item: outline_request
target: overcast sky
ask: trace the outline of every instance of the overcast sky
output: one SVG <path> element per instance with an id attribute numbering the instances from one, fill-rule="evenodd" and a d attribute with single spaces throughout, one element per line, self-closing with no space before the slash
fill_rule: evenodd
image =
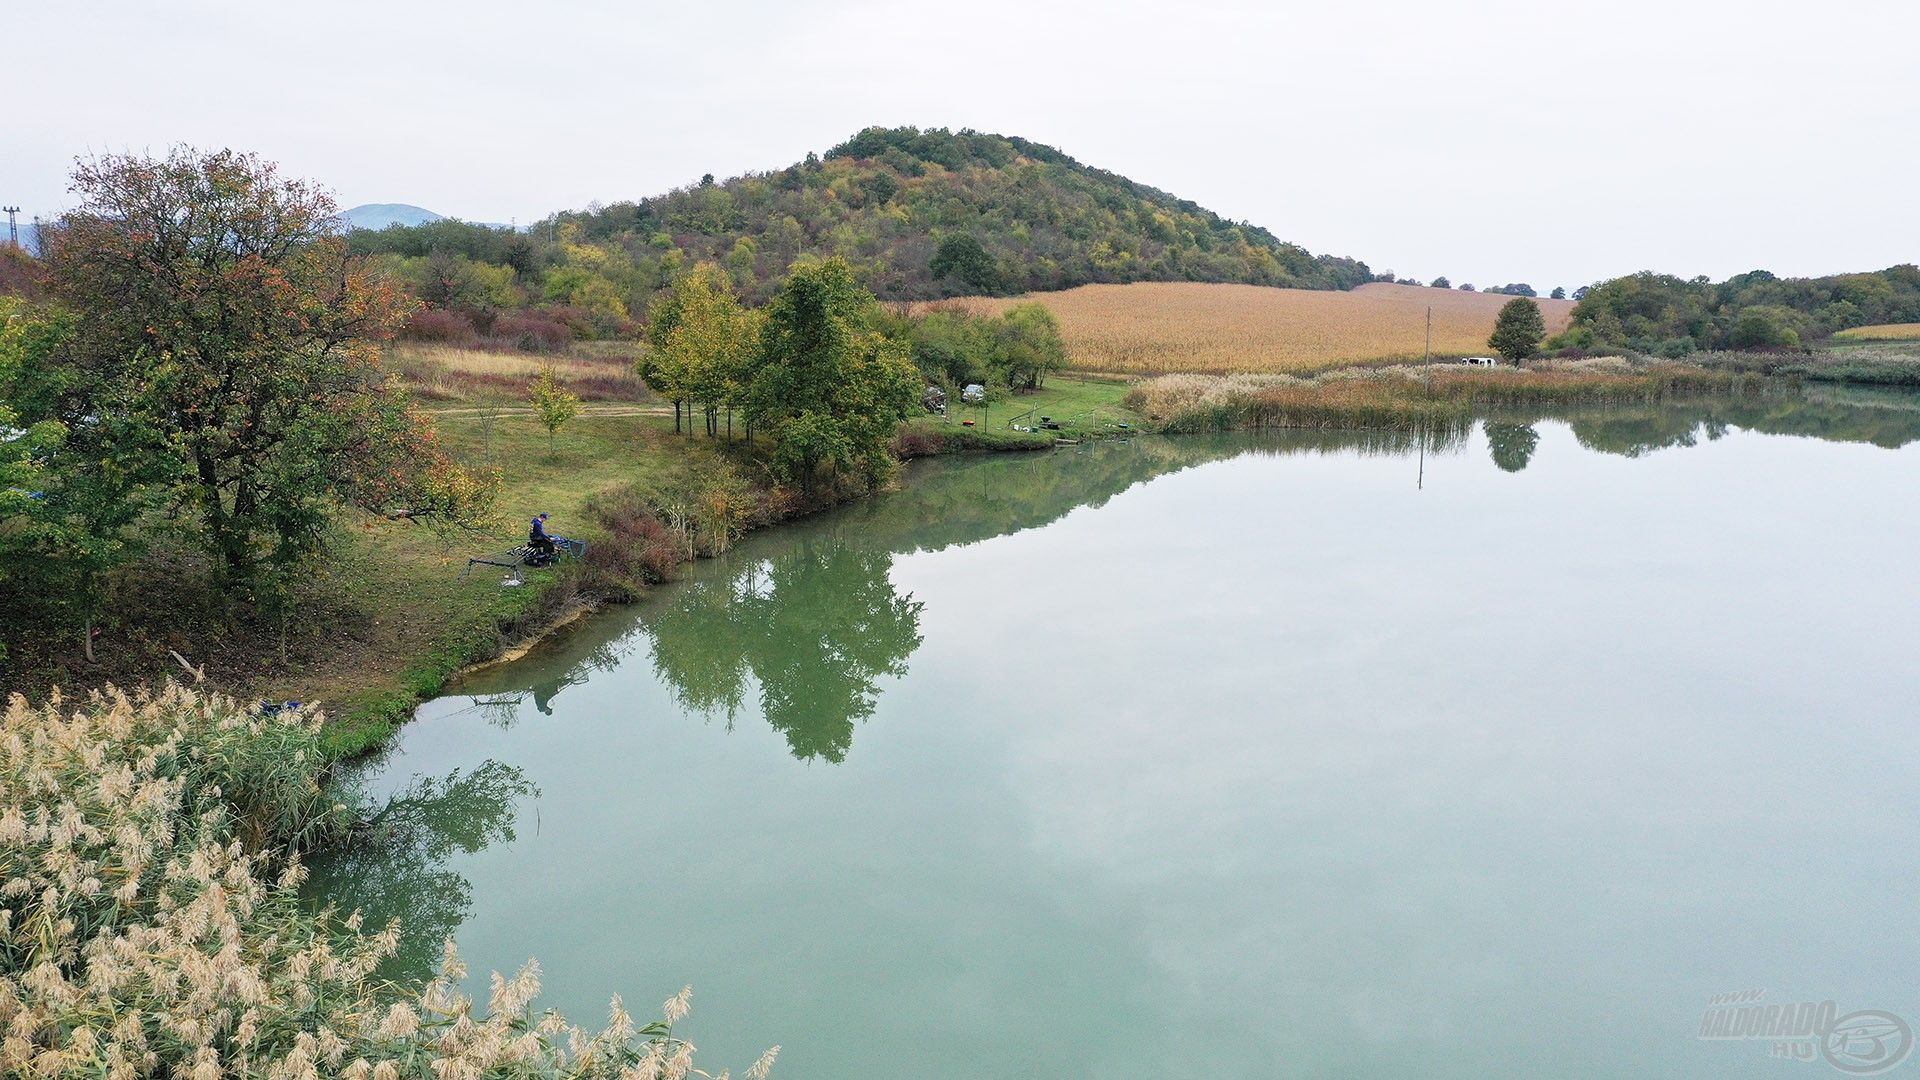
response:
<path id="1" fill-rule="evenodd" d="M 883 2 L 673 3 L 147 2 L 9 4 L 0 201 L 48 217 L 67 206 L 66 172 L 77 154 L 189 144 L 253 150 L 336 189 L 343 204 L 402 201 L 473 220 L 528 222 L 554 209 L 647 196 L 699 178 L 781 167 L 872 124 L 965 127 L 1029 137 L 1307 246 L 1422 279 L 1571 286 L 1643 268 L 1718 278 L 1758 266 L 1793 275 L 1867 269 L 1920 260 L 1920 5 L 1909 0 L 1510 2 L 1220 3 Z"/>

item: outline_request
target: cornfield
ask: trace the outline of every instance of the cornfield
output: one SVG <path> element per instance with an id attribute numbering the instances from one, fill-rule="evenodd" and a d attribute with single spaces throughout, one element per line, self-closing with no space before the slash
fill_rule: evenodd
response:
<path id="1" fill-rule="evenodd" d="M 977 314 L 996 314 L 1017 303 L 1038 300 L 1059 319 L 1074 369 L 1141 374 L 1258 372 L 1313 373 L 1347 365 L 1421 359 L 1426 349 L 1426 310 L 1433 308 L 1433 355 L 1444 357 L 1486 354 L 1497 314 L 1510 296 L 1380 283 L 1365 285 L 1349 292 L 1285 289 L 1233 284 L 1143 283 L 1126 285 L 1096 285 L 1017 298 L 969 298 L 941 303 L 960 305 Z M 1539 300 L 1549 335 L 1564 330 L 1571 316 L 1572 301 Z"/>
<path id="2" fill-rule="evenodd" d="M 440 974 L 423 987 L 388 984 L 375 971 L 398 945 L 398 926 L 365 932 L 357 915 L 312 914 L 299 900 L 300 847 L 337 838 L 359 809 L 326 793 L 317 714 L 254 714 L 230 701 L 171 687 L 156 695 L 97 694 L 72 711 L 56 695 L 41 708 L 12 695 L 0 720 L 0 1075 L 11 1077 L 216 1080 L 403 1080 L 683 1079 L 694 1074 L 692 1047 L 671 1032 L 688 1007 L 685 989 L 666 1003 L 664 1020 L 638 1026 L 614 998 L 607 1028 L 592 1035 L 551 1012 L 533 1013 L 539 973 L 531 963 L 510 979 L 495 973 L 484 1009 L 458 990 L 464 971 L 449 942 Z M 759 1080 L 773 1063 L 771 1050 L 746 1073 Z"/>
<path id="3" fill-rule="evenodd" d="M 1846 341 L 1920 341 L 1920 323 L 1903 323 L 1862 326 L 1839 331 L 1833 335 L 1835 340 Z"/>

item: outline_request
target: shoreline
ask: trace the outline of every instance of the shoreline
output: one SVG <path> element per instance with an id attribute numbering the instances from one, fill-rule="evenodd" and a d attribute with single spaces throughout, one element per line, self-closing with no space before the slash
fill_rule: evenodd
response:
<path id="1" fill-rule="evenodd" d="M 460 678 L 517 661 L 611 605 L 626 605 L 639 598 L 628 590 L 592 590 L 579 581 L 579 564 L 570 564 L 535 581 L 531 576 L 521 588 L 530 590 L 523 612 L 486 620 L 486 624 L 470 627 L 458 636 L 471 644 L 448 655 L 438 646 L 425 651 L 423 662 L 403 671 L 399 680 L 404 686 L 369 690 L 368 701 L 333 711 L 320 704 L 328 719 L 323 735 L 330 756 L 337 765 L 380 750 L 411 718 L 419 705 L 439 695 Z M 1053 438 L 993 438 L 971 428 L 952 432 L 936 446 L 903 447 L 902 464 L 925 457 L 1042 452 L 1057 448 Z M 884 494 L 890 487 L 826 505 L 814 506 L 747 529 L 749 535 L 775 529 Z M 537 612 L 556 605 L 555 614 L 524 617 L 524 611 Z M 682 559 L 678 565 L 687 566 L 702 560 L 698 556 Z M 490 636 L 492 644 L 479 643 Z"/>

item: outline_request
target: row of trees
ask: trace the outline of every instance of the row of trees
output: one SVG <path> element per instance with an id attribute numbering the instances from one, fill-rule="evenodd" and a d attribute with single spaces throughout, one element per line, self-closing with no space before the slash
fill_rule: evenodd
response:
<path id="1" fill-rule="evenodd" d="M 796 263 L 779 294 L 761 311 L 744 307 L 720 267 L 700 265 L 661 296 L 649 321 L 647 351 L 637 368 L 652 388 L 675 403 L 676 431 L 699 410 L 707 435 L 718 436 L 723 410 L 730 436 L 734 411 L 742 412 L 748 440 L 763 432 L 774 446 L 769 463 L 776 478 L 812 489 L 820 479 L 847 473 L 869 484 L 882 480 L 894 465 L 888 446 L 897 426 L 919 403 L 922 383 L 903 342 L 887 334 L 882 306 L 859 283 L 846 260 L 833 258 Z"/>
<path id="2" fill-rule="evenodd" d="M 1920 321 L 1920 266 L 1905 264 L 1881 271 L 1814 278 L 1783 278 L 1759 269 L 1714 285 L 1705 276 L 1686 279 L 1647 271 L 1598 283 L 1586 290 L 1573 314 L 1571 327 L 1551 343 L 1560 347 L 1624 346 L 1645 352 L 1679 357 L 1697 349 L 1793 347 L 1854 326 Z"/>
<path id="3" fill-rule="evenodd" d="M 950 390 L 970 384 L 1002 385 L 1011 390 L 1035 390 L 1042 387 L 1047 376 L 1066 367 L 1067 353 L 1057 320 L 1043 304 L 1031 302 L 1014 305 L 996 317 L 976 316 L 962 305 L 937 304 L 923 314 L 892 319 L 891 334 L 907 342 L 912 358 L 925 379 Z"/>
<path id="4" fill-rule="evenodd" d="M 1467 292 L 1482 291 L 1493 294 L 1532 298 L 1538 296 L 1536 290 L 1528 283 L 1511 283 L 1479 290 L 1472 283 L 1462 283 L 1457 290 Z M 1390 271 L 1379 276 L 1378 280 L 1417 286 L 1422 285 L 1419 280 L 1411 278 L 1398 278 Z M 1441 289 L 1455 288 L 1448 277 L 1443 275 L 1435 278 L 1429 283 L 1430 287 Z M 1568 295 L 1564 288 L 1556 286 L 1549 294 L 1549 299 L 1566 299 Z M 1576 291 L 1575 299 L 1580 298 L 1585 289 Z"/>
<path id="5" fill-rule="evenodd" d="M 285 619 L 290 586 L 324 545 L 339 506 L 399 511 L 454 527 L 478 526 L 490 512 L 495 480 L 460 469 L 439 449 L 431 425 L 379 368 L 377 345 L 408 317 L 415 301 L 365 269 L 327 225 L 337 211 L 329 196 L 249 155 L 178 150 L 162 160 L 113 155 L 79 164 L 72 182 L 81 204 L 44 235 L 46 301 L 8 300 L 0 311 L 0 608 L 15 627 L 61 617 L 81 630 L 91 659 L 92 625 L 107 576 L 163 533 L 186 537 L 205 553 L 216 595 L 228 604 L 248 603 Z"/>

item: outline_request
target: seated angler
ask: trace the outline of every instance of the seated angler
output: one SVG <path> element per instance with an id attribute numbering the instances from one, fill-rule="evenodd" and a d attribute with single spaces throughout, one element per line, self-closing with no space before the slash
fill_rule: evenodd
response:
<path id="1" fill-rule="evenodd" d="M 540 512 L 531 521 L 528 545 L 534 552 L 543 556 L 552 557 L 557 549 L 554 540 L 546 531 L 545 525 L 548 517 L 548 513 Z"/>

